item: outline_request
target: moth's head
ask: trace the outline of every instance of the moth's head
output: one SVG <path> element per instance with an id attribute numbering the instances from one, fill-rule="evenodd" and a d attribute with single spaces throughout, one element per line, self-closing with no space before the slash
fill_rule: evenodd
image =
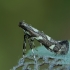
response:
<path id="1" fill-rule="evenodd" d="M 23 22 L 22 21 L 18 23 L 20 24 L 17 26 L 22 27 L 23 27 Z"/>
<path id="2" fill-rule="evenodd" d="M 28 28 L 28 24 L 26 23 L 21 21 L 21 23 L 20 21 L 18 26 L 22 28 L 22 29 L 26 31 Z"/>

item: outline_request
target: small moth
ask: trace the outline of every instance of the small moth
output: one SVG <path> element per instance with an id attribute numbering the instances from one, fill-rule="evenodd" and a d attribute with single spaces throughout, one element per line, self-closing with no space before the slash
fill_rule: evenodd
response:
<path id="1" fill-rule="evenodd" d="M 39 31 L 39 30 L 24 22 L 19 22 L 19 27 L 21 27 L 23 29 L 24 33 L 24 39 L 23 48 L 23 52 L 26 48 L 26 40 L 28 40 L 29 45 L 32 50 L 33 54 L 34 52 L 32 48 L 34 46 L 35 47 L 34 43 L 34 39 L 35 39 L 40 43 L 43 45 L 44 45 L 45 48 L 57 54 L 59 54 L 64 55 L 68 53 L 69 47 L 69 42 L 67 40 L 57 41 L 53 39 L 44 33 L 45 32 Z M 24 55 L 24 52 L 23 53 Z"/>

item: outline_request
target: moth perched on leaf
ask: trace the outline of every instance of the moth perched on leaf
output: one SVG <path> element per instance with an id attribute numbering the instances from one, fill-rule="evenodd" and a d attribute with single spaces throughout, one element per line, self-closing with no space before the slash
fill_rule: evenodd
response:
<path id="1" fill-rule="evenodd" d="M 24 33 L 24 37 L 23 50 L 27 49 L 26 48 L 26 40 L 28 40 L 30 47 L 31 48 L 33 53 L 35 52 L 33 51 L 32 47 L 35 46 L 34 43 L 34 39 L 35 39 L 40 43 L 43 45 L 44 45 L 45 48 L 57 54 L 59 54 L 64 55 L 68 53 L 69 47 L 69 42 L 66 40 L 61 41 L 57 41 L 48 36 L 49 35 L 44 34 L 44 32 L 40 31 L 39 30 L 24 22 L 19 22 L 19 27 L 21 27 L 24 31 L 25 35 Z M 23 53 L 24 55 L 24 52 Z"/>

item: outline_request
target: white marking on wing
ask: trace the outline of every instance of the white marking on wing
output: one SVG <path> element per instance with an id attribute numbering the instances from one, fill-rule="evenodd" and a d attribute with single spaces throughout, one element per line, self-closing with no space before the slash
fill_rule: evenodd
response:
<path id="1" fill-rule="evenodd" d="M 51 45 L 49 48 L 53 50 L 53 49 L 55 46 L 56 45 Z"/>
<path id="2" fill-rule="evenodd" d="M 40 37 L 34 37 L 38 40 L 44 39 L 42 37 L 42 36 L 38 36 Z"/>
<path id="3" fill-rule="evenodd" d="M 27 24 L 22 24 L 25 26 L 27 26 Z"/>
<path id="4" fill-rule="evenodd" d="M 38 32 L 38 30 L 37 29 L 32 27 L 33 26 L 29 26 L 36 32 Z"/>
<path id="5" fill-rule="evenodd" d="M 51 36 L 50 38 L 48 35 L 46 35 L 49 41 L 51 40 Z"/>

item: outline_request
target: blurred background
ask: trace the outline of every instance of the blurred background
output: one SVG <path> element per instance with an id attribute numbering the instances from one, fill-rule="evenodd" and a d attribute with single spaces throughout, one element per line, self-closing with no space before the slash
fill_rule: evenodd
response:
<path id="1" fill-rule="evenodd" d="M 57 40 L 61 40 L 70 39 L 70 1 L 68 0 L 56 0 L 58 1 L 54 0 L 0 0 L 0 70 L 9 70 L 15 65 L 16 65 L 20 57 L 21 59 L 22 55 L 22 51 L 23 35 L 24 34 L 22 30 L 22 29 L 18 27 L 19 20 L 20 21 L 26 20 L 24 21 L 29 24 L 30 24 L 34 27 L 40 30 L 41 31 L 45 31 L 43 32 L 50 36 L 54 39 Z"/>

